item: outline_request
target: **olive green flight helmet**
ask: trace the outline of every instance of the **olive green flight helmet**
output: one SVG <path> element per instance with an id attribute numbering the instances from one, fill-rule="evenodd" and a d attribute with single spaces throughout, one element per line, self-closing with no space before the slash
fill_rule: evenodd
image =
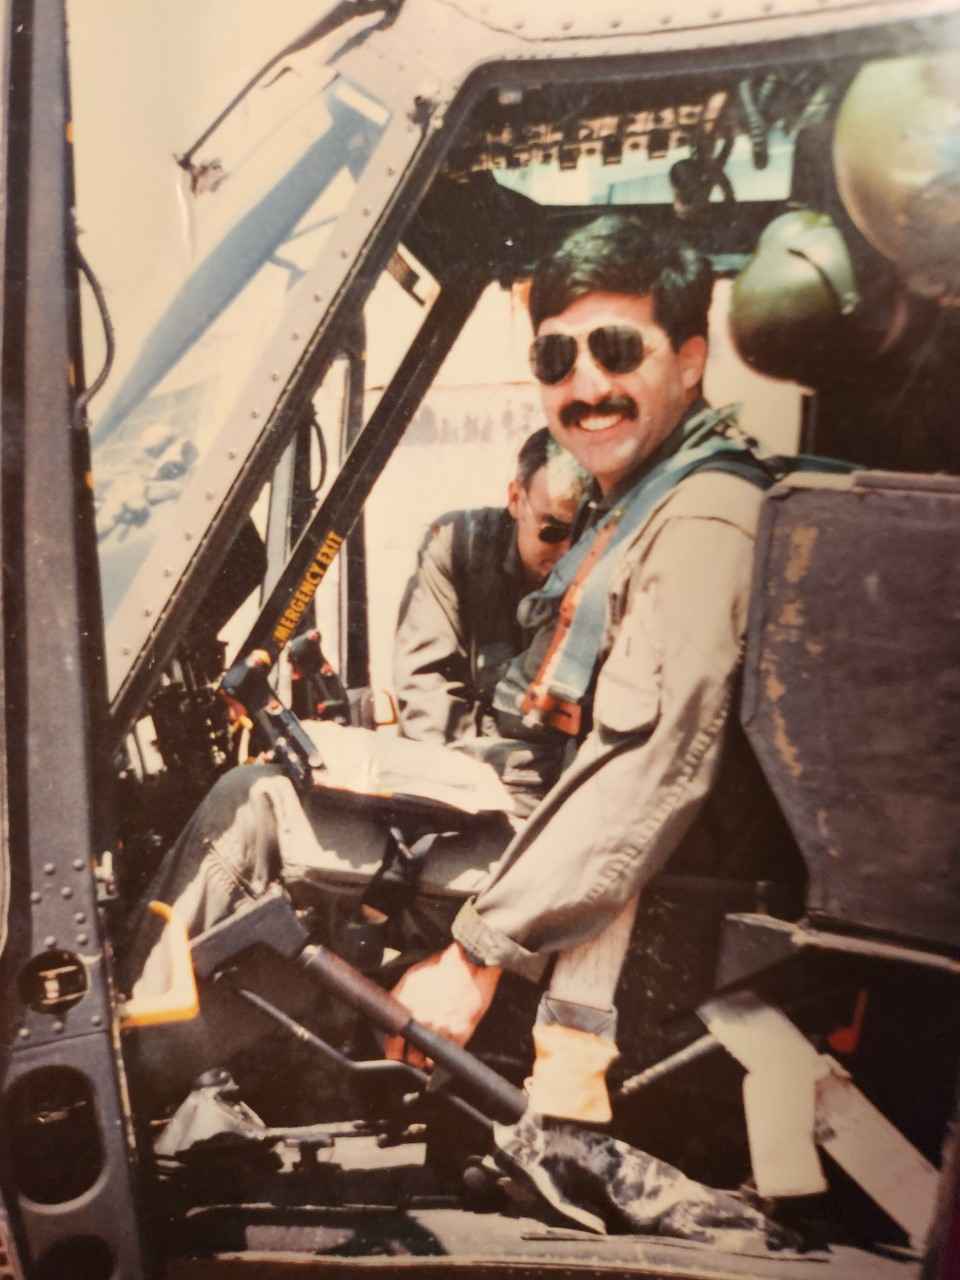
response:
<path id="1" fill-rule="evenodd" d="M 852 261 L 840 231 L 828 215 L 809 209 L 797 209 L 777 217 L 764 229 L 752 258 L 734 282 L 730 314 L 731 337 L 740 356 L 759 372 L 775 378 L 790 379 L 806 385 L 816 385 L 843 356 L 844 339 L 849 332 L 849 322 L 860 302 Z"/>
<path id="2" fill-rule="evenodd" d="M 847 212 L 866 239 L 894 264 L 905 286 L 913 292 L 946 305 L 960 305 L 960 53 L 876 60 L 860 69 L 841 104 L 834 137 L 834 162 L 838 187 Z"/>

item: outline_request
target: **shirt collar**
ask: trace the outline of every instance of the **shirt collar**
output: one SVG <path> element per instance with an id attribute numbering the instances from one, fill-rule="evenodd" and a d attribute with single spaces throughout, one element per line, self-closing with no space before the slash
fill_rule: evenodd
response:
<path id="1" fill-rule="evenodd" d="M 602 494 L 598 483 L 594 480 L 587 506 L 592 514 L 590 523 L 608 511 L 640 482 L 658 464 L 679 451 L 689 438 L 699 427 L 698 417 L 710 406 L 701 396 L 691 404 L 673 430 L 654 453 L 643 462 L 606 496 Z"/>

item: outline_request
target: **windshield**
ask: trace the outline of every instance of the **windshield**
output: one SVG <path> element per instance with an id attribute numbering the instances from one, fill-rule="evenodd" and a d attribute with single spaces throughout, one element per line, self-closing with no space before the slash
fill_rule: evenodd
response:
<path id="1" fill-rule="evenodd" d="M 93 426 L 95 497 L 105 615 L 108 622 L 154 542 L 177 522 L 179 505 L 195 467 L 211 447 L 256 358 L 281 317 L 291 289 L 317 261 L 331 226 L 350 198 L 390 117 L 387 109 L 341 77 L 325 70 L 319 87 L 300 76 L 283 76 L 271 89 L 269 120 L 254 132 L 246 116 L 210 145 L 234 153 L 234 160 L 210 159 L 180 177 L 180 212 L 193 250 L 187 271 L 173 281 L 139 349 Z"/>
<path id="2" fill-rule="evenodd" d="M 525 168 L 493 168 L 494 178 L 499 184 L 544 204 L 577 205 L 669 205 L 675 198 L 678 176 L 697 150 L 678 129 L 680 141 L 659 150 L 619 151 L 615 165 L 598 147 L 576 156 L 577 163 L 563 169 L 538 155 Z M 724 184 L 718 178 L 708 195 L 711 202 L 720 203 L 732 197 L 738 202 L 783 199 L 789 194 L 793 160 L 793 142 L 780 128 L 770 129 L 767 164 L 761 170 L 754 165 L 751 141 L 743 135 L 734 141 L 724 167 Z"/>

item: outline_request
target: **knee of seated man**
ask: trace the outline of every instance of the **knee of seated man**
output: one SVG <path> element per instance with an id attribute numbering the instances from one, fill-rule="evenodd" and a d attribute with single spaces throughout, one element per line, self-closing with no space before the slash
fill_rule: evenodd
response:
<path id="1" fill-rule="evenodd" d="M 198 807 L 167 860 L 167 875 L 179 880 L 199 861 L 226 864 L 257 893 L 279 874 L 276 810 L 278 801 L 282 804 L 298 804 L 292 786 L 278 767 L 270 765 L 243 765 L 230 770 L 217 780 Z M 290 795 L 281 794 L 279 788 L 290 788 Z"/>
<path id="2" fill-rule="evenodd" d="M 194 814 L 194 822 L 200 826 L 200 835 L 214 837 L 220 832 L 225 831 L 235 824 L 240 813 L 256 804 L 264 783 L 273 778 L 285 780 L 284 772 L 276 765 L 250 764 L 234 767 L 220 777 L 209 790 Z"/>
<path id="3" fill-rule="evenodd" d="M 251 792 L 256 784 L 272 777 L 285 777 L 283 770 L 279 766 L 271 764 L 242 764 L 232 768 L 218 778 L 208 792 L 202 803 L 201 807 L 212 815 L 221 813 L 228 818 L 243 804 L 248 800 Z"/>

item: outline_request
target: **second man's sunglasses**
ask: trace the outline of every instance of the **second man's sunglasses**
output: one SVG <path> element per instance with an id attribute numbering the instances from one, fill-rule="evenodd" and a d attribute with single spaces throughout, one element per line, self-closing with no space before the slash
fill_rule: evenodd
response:
<path id="1" fill-rule="evenodd" d="M 630 325 L 608 324 L 593 329 L 586 335 L 586 344 L 594 360 L 610 373 L 619 374 L 631 372 L 640 366 L 646 354 L 642 335 L 638 329 Z M 552 333 L 535 337 L 529 351 L 531 370 L 542 384 L 554 385 L 566 378 L 575 367 L 579 350 L 579 338 L 568 334 Z"/>
<path id="2" fill-rule="evenodd" d="M 532 505 L 529 495 L 525 488 L 521 488 L 522 499 L 530 512 L 538 522 L 537 536 L 540 541 L 547 544 L 557 544 L 567 540 L 571 537 L 572 527 L 570 523 L 562 521 L 551 515 L 540 516 Z"/>
<path id="3" fill-rule="evenodd" d="M 572 528 L 570 524 L 549 519 L 539 527 L 537 536 L 541 542 L 548 544 L 557 544 L 571 538 Z"/>

